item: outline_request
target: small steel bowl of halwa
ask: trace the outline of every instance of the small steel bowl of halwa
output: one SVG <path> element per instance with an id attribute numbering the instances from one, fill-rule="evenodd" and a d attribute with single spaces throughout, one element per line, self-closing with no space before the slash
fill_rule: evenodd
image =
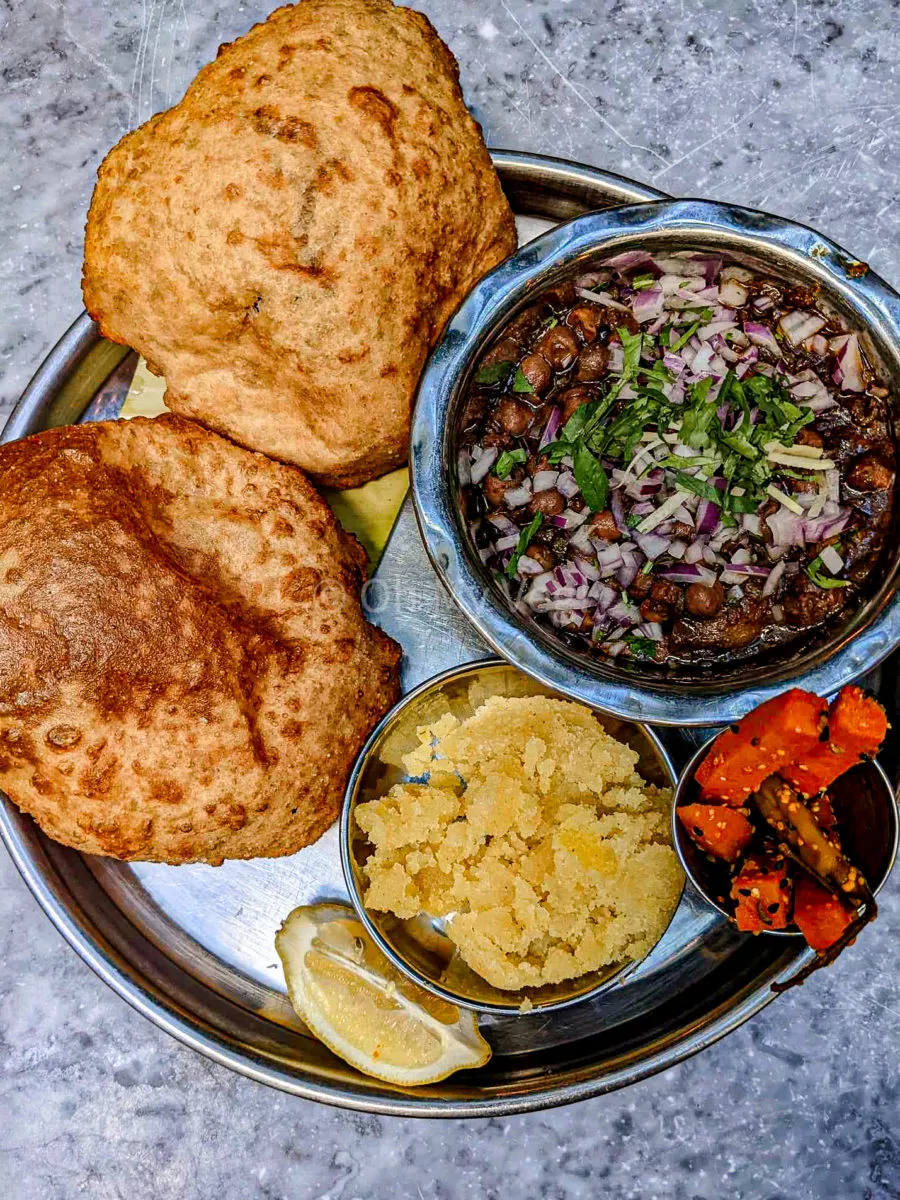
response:
<path id="1" fill-rule="evenodd" d="M 353 905 L 369 933 L 394 965 L 431 992 L 456 1005 L 484 1012 L 511 1013 L 560 1008 L 593 996 L 624 979 L 661 939 L 681 899 L 684 877 L 670 840 L 669 813 L 676 772 L 664 748 L 650 728 L 575 704 L 499 660 L 491 659 L 456 667 L 425 682 L 405 696 L 374 731 L 358 760 L 345 795 L 340 834 L 343 871 Z"/>
<path id="2" fill-rule="evenodd" d="M 423 374 L 412 427 L 410 461 L 415 509 L 428 554 L 452 597 L 496 652 L 555 691 L 628 719 L 671 725 L 709 725 L 733 721 L 792 682 L 827 695 L 876 665 L 900 643 L 896 427 L 900 404 L 900 297 L 865 265 L 813 230 L 760 212 L 693 199 L 624 206 L 580 216 L 530 242 L 477 285 L 455 313 Z M 877 505 L 865 474 L 883 452 Z M 875 408 L 880 441 L 876 452 L 865 437 Z"/>

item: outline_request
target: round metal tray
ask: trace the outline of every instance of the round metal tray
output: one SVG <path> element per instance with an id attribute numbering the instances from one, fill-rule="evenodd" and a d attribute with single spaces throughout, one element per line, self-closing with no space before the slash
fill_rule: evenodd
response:
<path id="1" fill-rule="evenodd" d="M 509 1114 L 566 1103 L 621 1087 L 678 1062 L 731 1031 L 771 1000 L 770 981 L 788 976 L 808 954 L 800 939 L 741 937 L 689 887 L 663 940 L 620 987 L 550 1016 L 486 1016 L 482 1025 L 495 1050 L 489 1065 L 429 1087 L 403 1090 L 365 1077 L 340 1061 L 306 1031 L 289 1006 L 274 946 L 275 931 L 296 904 L 346 897 L 335 827 L 313 846 L 290 858 L 227 863 L 219 868 L 118 862 L 79 854 L 43 837 L 31 820 L 5 801 L 0 806 L 0 833 L 29 888 L 70 945 L 118 994 L 163 1029 L 198 1051 L 244 1075 L 302 1097 L 377 1113 L 450 1117 Z M 371 615 L 404 646 L 403 690 L 457 663 L 488 656 L 489 650 L 444 593 L 428 563 L 408 499 L 388 543 L 368 602 Z M 101 339 L 84 313 L 51 352 L 6 424 L 4 442 L 55 425 L 117 415 L 133 368 L 134 355 Z M 526 239 L 587 209 L 658 198 L 654 191 L 598 170 L 545 158 L 500 152 L 494 157 Z M 695 745 L 684 730 L 659 730 L 677 766 L 686 761 Z M 870 681 L 893 706 L 896 686 L 895 658 Z"/>

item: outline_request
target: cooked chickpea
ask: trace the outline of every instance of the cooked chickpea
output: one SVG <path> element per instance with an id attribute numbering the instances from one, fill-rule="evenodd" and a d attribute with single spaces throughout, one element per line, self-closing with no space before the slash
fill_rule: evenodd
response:
<path id="1" fill-rule="evenodd" d="M 585 387 L 573 387 L 564 390 L 557 396 L 562 406 L 562 423 L 565 424 L 572 416 L 576 410 L 591 399 L 591 392 Z"/>
<path id="2" fill-rule="evenodd" d="M 503 431 L 514 436 L 519 436 L 525 432 L 530 424 L 533 417 L 533 411 L 527 404 L 509 397 L 504 397 L 498 405 L 495 411 L 495 419 Z"/>
<path id="3" fill-rule="evenodd" d="M 664 602 L 648 597 L 640 603 L 640 612 L 642 617 L 645 621 L 662 623 L 670 619 L 671 615 L 670 607 Z"/>
<path id="4" fill-rule="evenodd" d="M 568 325 L 581 334 L 586 343 L 593 342 L 596 337 L 600 321 L 601 314 L 600 309 L 593 305 L 581 304 L 572 309 L 567 319 Z"/>
<path id="5" fill-rule="evenodd" d="M 632 583 L 628 588 L 628 592 L 631 598 L 636 601 L 640 601 L 644 599 L 649 595 L 653 582 L 652 576 L 648 574 L 638 573 Z"/>
<path id="6" fill-rule="evenodd" d="M 542 566 L 544 570 L 552 570 L 557 564 L 557 560 L 552 550 L 548 546 L 534 543 L 525 551 L 527 555 L 535 560 Z"/>
<path id="7" fill-rule="evenodd" d="M 685 607 L 691 616 L 702 618 L 710 618 L 717 615 L 725 601 L 725 592 L 721 583 L 717 581 L 711 585 L 706 585 L 698 583 L 690 584 L 685 591 Z"/>
<path id="8" fill-rule="evenodd" d="M 894 470 L 875 454 L 864 454 L 854 462 L 849 471 L 847 477 L 848 485 L 858 490 L 867 492 L 885 490 L 892 487 L 894 480 Z"/>
<path id="9" fill-rule="evenodd" d="M 546 391 L 552 382 L 553 372 L 549 363 L 540 354 L 529 354 L 522 361 L 520 365 L 522 373 L 534 389 L 536 393 L 541 394 Z"/>
<path id="10" fill-rule="evenodd" d="M 606 346 L 596 343 L 584 347 L 578 357 L 577 376 L 578 380 L 588 381 L 597 380 L 606 374 L 609 360 L 609 352 Z"/>
<path id="11" fill-rule="evenodd" d="M 676 612 L 680 612 L 684 601 L 684 595 L 681 586 L 669 580 L 658 579 L 653 582 L 650 593 L 650 599 L 658 604 L 665 605 Z"/>
<path id="12" fill-rule="evenodd" d="M 575 362 L 579 351 L 579 342 L 572 330 L 565 326 L 558 325 L 547 330 L 538 341 L 535 350 L 546 359 L 553 368 L 559 370 L 565 370 Z"/>
<path id="13" fill-rule="evenodd" d="M 501 362 L 516 362 L 521 352 L 518 342 L 513 337 L 507 336 L 501 339 L 484 355 L 479 364 L 482 368 L 491 366 Z"/>
<path id="14" fill-rule="evenodd" d="M 619 539 L 621 535 L 612 512 L 607 509 L 594 514 L 587 522 L 591 537 L 610 541 Z"/>
<path id="15" fill-rule="evenodd" d="M 518 472 L 514 472 L 510 478 L 503 480 L 491 472 L 483 480 L 482 486 L 486 502 L 493 508 L 497 508 L 503 505 L 506 492 L 520 485 L 515 478 Z"/>
<path id="16" fill-rule="evenodd" d="M 824 448 L 824 440 L 820 434 L 814 430 L 807 427 L 800 430 L 796 438 L 797 444 L 811 447 Z"/>
<path id="17" fill-rule="evenodd" d="M 565 498 L 555 489 L 547 489 L 532 496 L 531 500 L 528 506 L 530 511 L 535 514 L 541 513 L 545 516 L 552 516 L 559 515 L 565 507 Z"/>

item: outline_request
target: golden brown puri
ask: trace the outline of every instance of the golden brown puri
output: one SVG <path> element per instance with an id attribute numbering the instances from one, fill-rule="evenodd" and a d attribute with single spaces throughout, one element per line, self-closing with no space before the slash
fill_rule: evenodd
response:
<path id="1" fill-rule="evenodd" d="M 178 863 L 289 854 L 317 839 L 335 819 L 352 762 L 370 728 L 396 699 L 399 646 L 363 618 L 359 598 L 366 557 L 300 472 L 233 445 L 180 416 L 56 429 L 0 447 L 0 787 L 53 838 L 89 853 Z"/>
<path id="2" fill-rule="evenodd" d="M 383 0 L 305 0 L 278 10 L 204 67 L 179 104 L 125 137 L 102 163 L 88 218 L 83 286 L 86 307 L 108 338 L 135 347 L 167 381 L 166 404 L 244 445 L 305 468 L 321 483 L 348 487 L 378 476 L 406 460 L 411 404 L 424 361 L 451 313 L 477 280 L 516 248 L 515 226 L 477 125 L 465 109 L 455 60 L 423 15 Z"/>

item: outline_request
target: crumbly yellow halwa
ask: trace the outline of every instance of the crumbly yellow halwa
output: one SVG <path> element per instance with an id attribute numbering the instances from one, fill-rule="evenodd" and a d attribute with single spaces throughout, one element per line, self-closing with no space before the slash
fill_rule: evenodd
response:
<path id="1" fill-rule="evenodd" d="M 470 967 L 497 988 L 512 990 L 557 982 L 644 956 L 663 933 L 681 892 L 683 876 L 670 842 L 668 811 L 670 792 L 646 782 L 635 770 L 639 754 L 607 733 L 587 707 L 555 699 L 492 697 L 461 722 L 449 712 L 417 732 L 421 744 L 402 760 L 410 776 L 429 776 L 427 783 L 397 784 L 385 797 L 359 805 L 355 818 L 375 849 L 366 864 L 366 906 L 408 919 L 421 912 L 448 918 L 447 932 Z"/>

